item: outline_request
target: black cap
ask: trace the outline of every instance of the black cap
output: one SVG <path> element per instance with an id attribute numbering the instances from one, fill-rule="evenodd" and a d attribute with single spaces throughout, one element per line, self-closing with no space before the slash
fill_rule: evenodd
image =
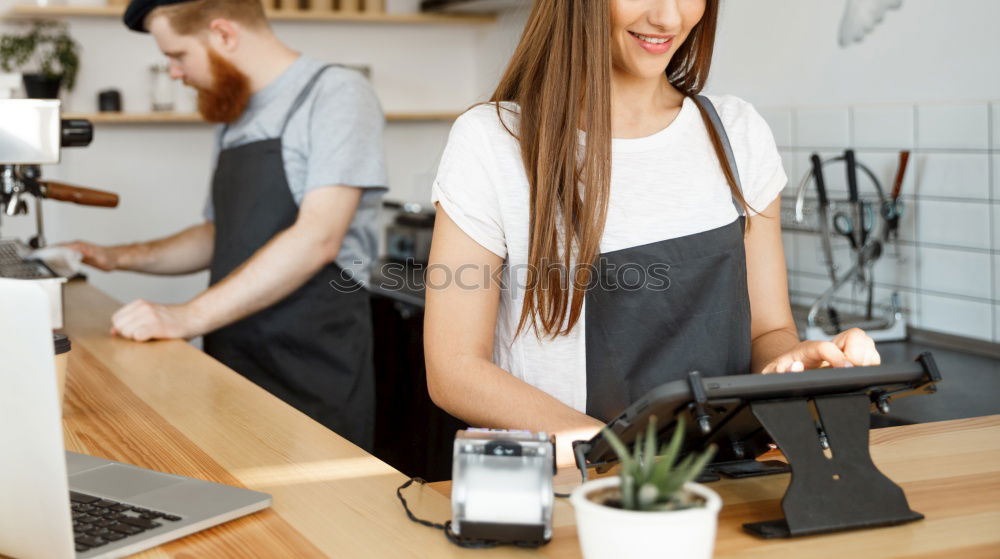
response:
<path id="1" fill-rule="evenodd" d="M 148 32 L 144 25 L 145 19 L 151 11 L 158 7 L 187 2 L 193 0 L 132 0 L 124 13 L 123 20 L 126 26 L 131 30 L 144 33 Z"/>

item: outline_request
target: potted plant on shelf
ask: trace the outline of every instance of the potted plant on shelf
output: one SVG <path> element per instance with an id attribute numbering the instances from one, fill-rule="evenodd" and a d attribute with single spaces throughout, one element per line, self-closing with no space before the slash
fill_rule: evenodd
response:
<path id="1" fill-rule="evenodd" d="M 588 559 L 620 559 L 672 557 L 687 559 L 711 559 L 721 501 L 715 492 L 694 481 L 715 453 L 714 445 L 700 454 L 690 453 L 678 462 L 684 435 L 684 423 L 682 417 L 678 422 L 670 442 L 657 452 L 656 419 L 651 418 L 644 438 L 639 436 L 632 452 L 607 428 L 602 432 L 620 460 L 620 474 L 586 482 L 573 491 L 570 499 L 576 512 L 578 535 L 584 557 Z"/>
<path id="2" fill-rule="evenodd" d="M 61 87 L 72 90 L 74 86 L 79 67 L 79 44 L 70 37 L 65 23 L 49 21 L 33 21 L 28 31 L 23 34 L 12 34 L 0 36 L 0 67 L 6 72 L 12 72 L 15 67 L 24 69 L 23 82 L 28 98 L 57 98 Z"/>

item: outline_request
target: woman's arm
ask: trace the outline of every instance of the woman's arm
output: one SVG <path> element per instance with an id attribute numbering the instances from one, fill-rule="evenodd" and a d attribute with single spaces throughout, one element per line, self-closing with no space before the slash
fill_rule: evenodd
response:
<path id="1" fill-rule="evenodd" d="M 438 205 L 427 279 L 424 341 L 428 388 L 432 400 L 442 409 L 474 426 L 507 429 L 524 429 L 557 435 L 557 457 L 560 465 L 573 464 L 571 445 L 573 440 L 589 439 L 601 428 L 602 422 L 577 411 L 544 392 L 515 377 L 491 362 L 500 294 L 499 278 L 503 263 L 501 258 L 479 245 L 460 229 Z"/>
<path id="2" fill-rule="evenodd" d="M 786 263 L 782 246 L 780 216 L 780 197 L 762 212 L 749 218 L 745 246 L 747 265 L 747 283 L 751 307 L 752 371 L 759 372 L 776 357 L 786 352 L 800 342 L 789 303 Z"/>
<path id="3" fill-rule="evenodd" d="M 750 226 L 745 241 L 748 289 L 751 309 L 752 372 L 779 373 L 820 367 L 824 364 L 836 367 L 880 364 L 880 359 L 873 342 L 861 329 L 853 328 L 839 334 L 830 342 L 800 342 L 789 303 L 786 264 L 782 245 L 780 216 L 781 202 L 779 197 L 759 214 L 749 218 Z"/>

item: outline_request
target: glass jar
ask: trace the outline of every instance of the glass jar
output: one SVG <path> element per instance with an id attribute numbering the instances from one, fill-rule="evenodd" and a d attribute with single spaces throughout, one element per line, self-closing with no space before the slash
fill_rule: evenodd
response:
<path id="1" fill-rule="evenodd" d="M 151 84 L 151 109 L 155 112 L 167 112 L 174 111 L 175 107 L 174 85 L 170 75 L 170 68 L 169 63 L 162 63 L 150 66 Z"/>

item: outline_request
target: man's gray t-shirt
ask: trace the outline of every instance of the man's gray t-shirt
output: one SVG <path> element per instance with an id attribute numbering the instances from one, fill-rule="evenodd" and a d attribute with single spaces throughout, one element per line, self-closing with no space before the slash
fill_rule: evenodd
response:
<path id="1" fill-rule="evenodd" d="M 365 189 L 361 201 L 342 243 L 335 262 L 361 284 L 367 284 L 378 249 L 377 218 L 381 199 L 387 184 L 383 140 L 384 118 L 379 102 L 369 82 L 358 71 L 336 66 L 326 69 L 302 104 L 292 116 L 281 138 L 284 164 L 291 194 L 296 204 L 300 204 L 307 193 L 315 189 L 335 185 L 341 185 Z M 230 149 L 249 143 L 278 137 L 285 118 L 299 94 L 324 63 L 301 55 L 283 74 L 262 90 L 253 95 L 247 108 L 239 120 L 218 130 L 216 150 Z M 203 213 L 206 220 L 214 220 L 211 191 Z"/>

